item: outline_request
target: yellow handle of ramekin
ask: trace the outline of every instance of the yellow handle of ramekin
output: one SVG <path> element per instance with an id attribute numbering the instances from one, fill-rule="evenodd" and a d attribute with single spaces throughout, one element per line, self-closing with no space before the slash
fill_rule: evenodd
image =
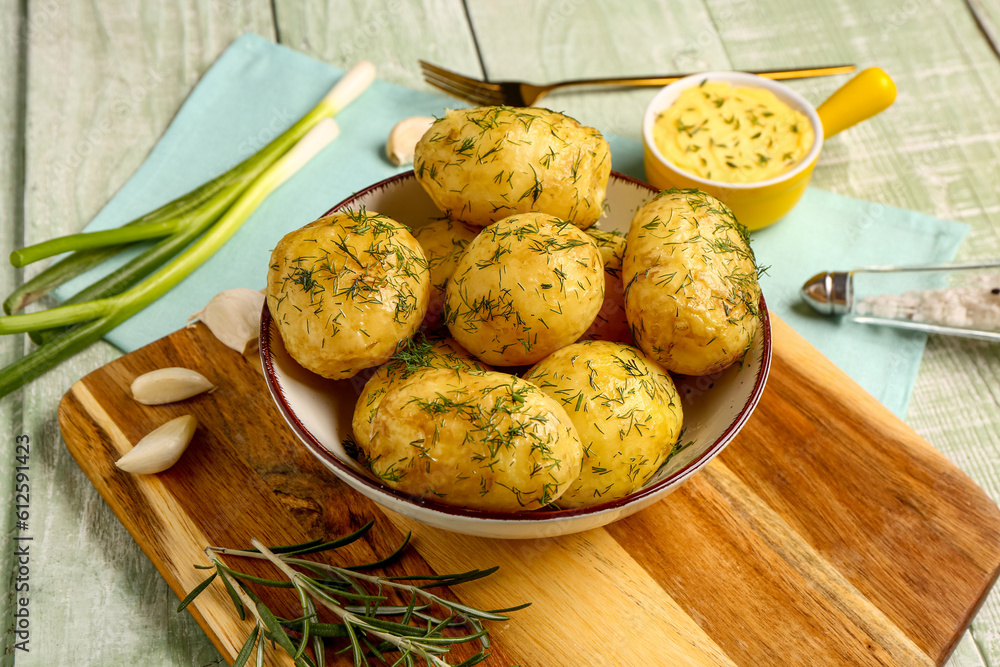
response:
<path id="1" fill-rule="evenodd" d="M 885 110 L 892 104 L 896 96 L 896 86 L 890 77 L 880 68 L 870 68 L 862 71 L 845 84 L 816 109 L 821 120 L 825 138 L 829 138 L 842 131 Z"/>

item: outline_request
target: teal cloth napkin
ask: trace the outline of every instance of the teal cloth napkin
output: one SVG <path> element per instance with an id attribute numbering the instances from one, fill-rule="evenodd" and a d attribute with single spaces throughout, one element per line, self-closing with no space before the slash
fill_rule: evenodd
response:
<path id="1" fill-rule="evenodd" d="M 811 313 L 798 299 L 799 286 L 817 271 L 847 269 L 866 264 L 942 262 L 952 258 L 967 228 L 963 225 L 810 189 L 798 207 L 782 221 L 753 235 L 758 261 L 771 267 L 761 283 L 769 307 L 895 413 L 904 414 L 925 341 L 925 335 L 840 322 Z M 87 227 L 87 231 L 116 227 L 188 191 L 257 151 L 311 108 L 341 75 L 343 71 L 249 33 L 235 41 L 199 82 L 143 165 Z M 213 258 L 167 295 L 107 335 L 109 342 L 129 352 L 178 329 L 218 291 L 235 287 L 263 288 L 271 249 L 284 234 L 311 221 L 353 192 L 406 169 L 394 167 L 384 156 L 384 141 L 395 122 L 412 115 L 441 115 L 444 108 L 458 106 L 455 100 L 376 81 L 372 88 L 337 117 L 342 135 L 264 203 L 235 235 Z M 641 144 L 613 135 L 610 139 L 614 170 L 643 179 Z M 125 255 L 62 286 L 55 295 L 63 300 L 101 275 L 123 264 L 131 255 Z"/>

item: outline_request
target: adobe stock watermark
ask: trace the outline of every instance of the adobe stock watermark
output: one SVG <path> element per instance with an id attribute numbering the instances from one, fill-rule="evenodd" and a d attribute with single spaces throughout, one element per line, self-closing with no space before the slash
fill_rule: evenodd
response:
<path id="1" fill-rule="evenodd" d="M 253 134 L 248 135 L 237 147 L 238 154 L 244 158 L 257 153 L 292 125 L 298 118 L 285 109 L 271 107 L 271 118 Z"/>
<path id="2" fill-rule="evenodd" d="M 64 9 L 54 0 L 48 0 L 47 2 L 31 3 L 30 10 L 27 15 L 21 22 L 17 30 L 12 32 L 7 35 L 8 42 L 24 44 L 28 44 L 31 40 L 41 38 L 40 32 Z"/>
<path id="3" fill-rule="evenodd" d="M 402 0 L 390 0 L 383 9 L 379 9 L 361 23 L 352 27 L 351 38 L 340 41 L 339 52 L 345 60 L 356 60 L 376 49 L 378 40 L 385 38 L 385 32 L 389 27 L 398 22 L 405 7 L 415 14 L 407 20 L 421 20 L 424 16 L 423 10 L 415 5 L 408 5 Z"/>
<path id="4" fill-rule="evenodd" d="M 710 70 L 714 68 L 705 57 L 706 51 L 714 50 L 718 53 L 724 53 L 721 44 L 721 31 L 726 25 L 736 21 L 748 22 L 751 17 L 760 15 L 762 11 L 758 4 L 750 0 L 741 0 L 733 5 L 725 8 L 711 17 L 712 28 L 706 28 L 699 31 L 683 45 L 673 53 L 672 59 L 675 66 L 682 71 Z"/>
<path id="5" fill-rule="evenodd" d="M 57 176 L 67 176 L 80 167 L 86 158 L 90 155 L 109 137 L 113 134 L 117 125 L 125 118 L 132 114 L 158 84 L 163 82 L 163 74 L 151 66 L 147 71 L 142 81 L 131 88 L 127 95 L 119 99 L 111 105 L 110 110 L 96 123 L 67 151 L 56 162 L 54 168 Z"/>
<path id="6" fill-rule="evenodd" d="M 15 640 L 13 645 L 16 650 L 28 652 L 31 635 L 30 612 L 30 565 L 32 536 L 26 534 L 29 528 L 30 514 L 30 437 L 24 433 L 14 436 L 14 512 L 17 535 L 13 537 L 14 549 L 14 587 L 13 594 L 16 608 L 14 613 L 13 632 Z"/>
<path id="7" fill-rule="evenodd" d="M 897 4 L 893 3 L 889 5 L 893 9 L 889 13 L 877 16 L 868 13 L 866 18 L 869 23 L 878 26 L 880 37 L 886 39 L 899 30 L 915 17 L 921 9 L 921 3 L 916 0 L 905 0 L 901 3 Z"/>
<path id="8" fill-rule="evenodd" d="M 546 19 L 550 21 L 561 21 L 569 18 L 575 14 L 582 6 L 586 4 L 586 0 L 557 0 L 559 1 L 549 3 L 546 12 Z"/>

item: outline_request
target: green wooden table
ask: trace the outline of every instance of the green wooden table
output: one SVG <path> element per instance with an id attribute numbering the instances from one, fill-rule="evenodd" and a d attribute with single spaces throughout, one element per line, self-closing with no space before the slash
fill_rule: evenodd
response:
<path id="1" fill-rule="evenodd" d="M 200 76 L 235 37 L 249 30 L 344 68 L 363 58 L 376 62 L 381 79 L 423 89 L 416 60 L 422 58 L 471 75 L 538 80 L 710 69 L 760 69 L 850 62 L 887 69 L 900 88 L 896 104 L 881 116 L 847 131 L 827 145 L 812 180 L 816 187 L 963 222 L 973 229 L 958 258 L 1000 257 L 1000 61 L 987 36 L 1000 33 L 1000 3 L 995 0 L 840 0 L 709 0 L 555 1 L 423 0 L 224 0 L 130 3 L 23 0 L 0 4 L 0 252 L 81 229 L 141 163 Z M 12 588 L 18 575 L 13 494 L 16 436 L 31 437 L 31 466 L 30 653 L 12 650 L 15 596 L 0 595 L 1 665 L 216 665 L 222 660 L 191 617 L 174 612 L 177 600 L 62 446 L 55 415 L 59 398 L 79 377 L 121 354 L 103 342 L 0 402 L 0 432 L 5 442 L 0 459 L 0 580 Z M 906 422 L 977 481 L 996 500 L 1000 495 L 1000 346 L 933 336 L 927 346 Z M 557 106 L 588 125 L 637 140 L 639 120 L 652 90 L 560 94 Z M 948 664 L 952 667 L 1000 666 L 1000 594 L 991 594 Z M 843 81 L 839 78 L 795 82 L 795 87 L 812 100 L 821 100 Z M 28 350 L 24 338 L 0 337 L 0 364 L 6 365 Z M 4 294 L 25 278 L 4 262 L 0 274 Z"/>

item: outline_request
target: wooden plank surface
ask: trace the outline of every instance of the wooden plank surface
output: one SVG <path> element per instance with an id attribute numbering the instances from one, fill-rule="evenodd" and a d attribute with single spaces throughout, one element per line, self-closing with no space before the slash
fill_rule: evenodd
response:
<path id="1" fill-rule="evenodd" d="M 746 69 L 847 62 L 884 67 L 896 80 L 900 96 L 887 112 L 828 141 L 813 177 L 813 185 L 835 192 L 967 223 L 974 229 L 958 255 L 964 259 L 1000 257 L 1000 205 L 995 184 L 1000 177 L 1000 117 L 994 112 L 1000 87 L 1000 63 L 963 2 L 801 2 L 786 0 L 760 3 L 743 0 L 706 0 L 700 3 L 647 2 L 629 5 L 633 20 L 619 21 L 615 3 L 608 1 L 543 4 L 516 0 L 506 3 L 470 2 L 470 10 L 488 73 L 495 78 L 516 77 L 541 80 L 596 75 L 606 66 L 625 74 L 659 68 L 669 71 L 734 67 Z M 927 346 L 906 421 L 966 471 L 995 499 L 1000 499 L 1000 356 L 995 345 L 931 336 Z M 653 93 L 635 92 L 555 94 L 545 102 L 621 135 L 639 139 L 637 116 Z M 992 594 L 976 618 L 966 646 L 955 654 L 954 667 L 1000 666 L 1000 593 Z M 823 101 L 841 82 L 835 78 L 791 82 L 808 100 Z M 1000 16 L 1000 3 L 976 0 L 988 16 Z"/>
<path id="2" fill-rule="evenodd" d="M 679 3 L 672 0 L 654 0 L 638 3 L 618 3 L 611 0 L 538 3 L 529 0 L 500 4 L 486 0 L 473 0 L 467 4 L 487 74 L 493 80 L 511 79 L 544 82 L 586 77 L 641 75 L 705 70 L 709 66 L 721 69 L 729 69 L 724 46 L 713 26 L 713 15 L 703 3 Z M 656 88 L 631 90 L 606 90 L 599 92 L 576 89 L 561 91 L 543 100 L 545 106 L 567 113 L 581 122 L 611 133 L 639 140 L 642 115 Z"/>
<path id="3" fill-rule="evenodd" d="M 16 6 L 5 14 L 10 36 L 24 30 L 30 65 L 25 99 L 17 97 L 17 76 L 4 77 L 1 85 L 16 89 L 4 99 L 3 120 L 13 122 L 13 110 L 23 102 L 31 119 L 25 132 L 9 131 L 2 140 L 27 144 L 25 189 L 0 202 L 12 205 L 23 195 L 28 218 L 24 227 L 2 224 L 1 257 L 16 247 L 80 230 L 139 166 L 195 83 L 233 39 L 248 30 L 274 40 L 278 35 L 271 3 L 266 0 L 182 0 L 139 4 L 27 2 L 26 28 L 18 25 Z M 121 355 L 114 347 L 101 343 L 47 374 L 20 393 L 0 399 L 0 421 L 5 433 L 24 432 L 38 445 L 33 461 L 31 536 L 39 546 L 32 574 L 38 585 L 31 602 L 35 616 L 31 653 L 3 653 L 0 664 L 53 665 L 83 660 L 91 664 L 209 665 L 222 658 L 189 614 L 176 614 L 176 598 L 64 449 L 56 423 L 55 408 L 66 389 L 85 374 Z M 292 3 L 285 10 L 289 37 L 295 37 L 294 24 L 332 27 L 317 40 L 319 48 L 358 44 L 334 64 L 347 67 L 362 56 L 375 61 L 383 78 L 404 63 L 414 69 L 416 60 L 401 51 L 408 45 L 438 44 L 436 53 L 474 54 L 464 18 L 453 41 L 436 41 L 433 28 L 451 17 L 460 4 L 450 3 L 415 7 L 390 42 L 377 35 L 355 42 L 357 24 L 345 21 L 345 3 L 331 3 L 320 24 L 312 12 L 318 6 Z M 370 16 L 376 27 L 383 16 L 391 19 L 386 25 L 398 27 L 398 16 L 381 13 L 373 3 L 356 2 L 356 17 Z M 6 362 L 28 350 L 20 336 L 0 339 Z M 8 548 L 0 557 L 5 577 L 16 566 Z M 2 461 L 4 491 L 13 483 L 13 466 Z M 4 527 L 13 525 L 13 505 L 4 506 Z M 2 615 L 4 628 L 13 627 L 13 606 Z M 17 41 L 4 38 L 4 53 L 16 53 Z M 413 12 L 419 16 L 425 31 L 414 31 Z M 3 59 L 0 67 L 17 67 L 17 58 Z M 5 289 L 15 272 L 8 267 L 3 275 Z M 383 3 L 384 11 L 397 10 L 404 3 Z M 3 187 L 17 188 L 18 180 L 3 178 Z M 16 149 L 2 152 L 5 159 L 17 159 Z M 27 279 L 39 269 L 32 267 L 20 273 Z M 308 40 L 292 45 L 309 52 Z"/>
<path id="4" fill-rule="evenodd" d="M 22 15 L 19 7 L 9 3 L 0 8 L 0 35 L 7 36 L 0 40 L 0 257 L 19 240 L 24 223 L 20 201 L 23 170 L 22 148 L 23 126 L 22 93 L 24 84 L 22 76 L 25 63 L 22 57 L 26 40 L 21 37 Z M 15 507 L 5 506 L 0 512 L 0 572 L 5 576 L 14 571 L 16 560 L 13 538 L 16 534 Z M 10 439 L 22 434 L 21 427 L 21 403 L 19 395 L 0 399 L 0 429 L 12 452 L 14 446 Z M 16 337 L 0 337 L 0 368 L 14 362 L 22 352 L 24 341 Z M 7 628 L 16 610 L 16 597 L 3 594 L 0 598 L 0 627 Z M 0 463 L 0 498 L 13 500 L 14 476 L 7 465 Z M 0 283 L 5 287 L 19 284 L 18 272 L 6 262 L 0 262 Z M 15 639 L 14 634 L 5 632 L 0 643 L 0 665 L 6 667 L 14 658 L 4 658 Z"/>
<path id="5" fill-rule="evenodd" d="M 391 553 L 404 538 L 375 508 L 329 476 L 291 434 L 277 412 L 254 365 L 219 342 L 201 324 L 103 367 L 76 385 L 60 405 L 60 425 L 78 463 L 180 599 L 207 575 L 192 565 L 208 563 L 202 549 L 209 545 L 248 548 L 251 537 L 272 545 L 300 543 L 319 537 L 333 538 L 355 531 L 372 519 L 378 523 L 366 538 L 338 552 L 337 564 L 370 562 Z M 124 475 L 113 464 L 142 434 L 183 413 L 198 419 L 197 440 L 179 463 L 161 476 Z M 129 387 L 134 376 L 169 364 L 197 369 L 216 383 L 216 389 L 191 401 L 144 408 L 131 399 Z M 236 657 L 253 623 L 240 623 L 221 584 L 195 603 L 192 613 L 228 661 Z M 261 598 L 280 616 L 291 619 L 300 615 L 287 591 L 260 590 Z M 420 573 L 430 570 L 412 550 L 401 562 L 388 570 L 389 574 Z M 237 559 L 227 561 L 236 568 L 260 576 L 275 578 L 276 574 L 264 563 Z M 269 651 L 267 664 L 292 665 L 280 651 Z M 509 664 L 500 650 L 493 664 Z M 466 647 L 455 652 L 466 659 L 471 654 Z"/>
<path id="6" fill-rule="evenodd" d="M 665 64 L 681 70 L 697 65 L 748 67 L 849 60 L 884 66 L 900 83 L 900 97 L 889 113 L 838 137 L 826 147 L 813 181 L 822 188 L 973 224 L 973 235 L 959 254 L 966 258 L 1000 255 L 1000 206 L 994 185 L 998 178 L 997 62 L 962 0 L 822 3 L 651 0 L 629 3 L 630 21 L 616 21 L 611 3 L 575 0 L 541 3 L 514 0 L 493 11 L 490 2 L 468 2 L 489 75 L 588 75 L 605 68 L 625 73 Z M 186 2 L 133 8 L 103 1 L 78 6 L 24 0 L 0 9 L 6 36 L 0 69 L 13 66 L 11 35 L 19 34 L 18 5 L 26 5 L 30 61 L 27 102 L 4 71 L 0 147 L 28 142 L 28 187 L 12 196 L 29 207 L 24 234 L 2 217 L 16 204 L 0 193 L 0 256 L 28 242 L 79 229 L 139 163 L 198 76 L 233 37 L 247 28 L 343 66 L 355 53 L 338 55 L 338 42 L 353 40 L 358 16 L 373 22 L 374 39 L 353 41 L 358 57 L 372 58 L 389 80 L 420 88 L 413 60 L 419 56 L 476 75 L 474 36 L 459 2 L 276 2 L 276 24 L 268 2 Z M 59 397 L 78 377 L 118 355 L 110 346 L 100 345 L 14 396 L 0 400 L 0 423 L 7 433 L 27 431 L 38 445 L 34 532 L 45 546 L 33 575 L 44 595 L 35 600 L 48 628 L 37 632 L 36 652 L 19 657 L 22 665 L 60 664 L 76 658 L 154 664 L 202 664 L 216 659 L 210 646 L 172 613 L 173 598 L 61 448 L 53 411 Z M 906 421 L 978 481 L 994 499 L 1000 498 L 1000 359 L 995 346 L 931 337 Z M 583 93 L 551 98 L 598 126 L 634 138 L 633 121 L 646 93 Z M 972 624 L 975 641 L 960 646 L 951 662 L 954 667 L 1000 666 L 1000 594 L 993 593 Z M 106 118 L 93 112 L 140 94 L 149 64 L 159 62 L 169 72 L 111 133 L 99 129 Z M 31 121 L 24 137 L 8 134 L 9 109 L 26 102 Z M 80 164 L 66 174 L 53 174 L 56 151 L 83 153 Z M 822 99 L 834 82 L 796 83 L 807 96 Z M 22 355 L 22 341 L 0 340 L 0 355 Z M 1000 16 L 1000 2 L 975 0 L 992 16 Z M 4 485 L 12 480 L 13 469 L 7 461 L 0 463 Z M 96 598 L 102 602 L 92 615 L 78 612 Z M 2 151 L 5 164 L 17 163 L 16 152 Z M 71 592 L 62 584 L 69 579 L 83 583 Z M 102 628 L 128 627 L 110 638 Z M 374 30 L 391 14 L 388 32 Z M 3 187 L 20 189 L 4 172 Z M 12 525 L 8 506 L 3 525 Z"/>
<path id="7" fill-rule="evenodd" d="M 375 516 L 380 520 L 362 555 L 387 553 L 404 532 L 414 532 L 414 554 L 398 570 L 450 572 L 501 565 L 497 575 L 455 591 L 460 600 L 486 609 L 533 602 L 498 629 L 491 664 L 555 667 L 559 665 L 942 665 L 1000 570 L 1000 510 L 972 481 L 777 319 L 773 320 L 774 354 L 771 377 L 755 414 L 719 459 L 661 503 L 604 528 L 554 539 L 507 541 L 468 537 L 426 527 L 379 509 L 337 481 L 299 445 L 282 421 L 253 365 L 215 340 L 203 326 L 182 330 L 95 371 L 73 386 L 60 405 L 59 421 L 70 452 L 179 597 L 187 593 L 203 576 L 191 568 L 206 544 L 242 545 L 254 536 L 276 544 L 347 532 Z M 112 463 L 158 423 L 187 412 L 200 421 L 197 440 L 175 468 L 156 476 L 128 475 Z M 128 388 L 133 377 L 171 363 L 199 370 L 219 386 L 214 392 L 185 402 L 149 408 L 131 400 Z M 193 612 L 225 657 L 233 658 L 248 630 L 236 623 L 220 588 Z M 579 586 L 582 581 L 601 581 L 601 586 Z"/>
<path id="8" fill-rule="evenodd" d="M 1000 201 L 994 184 L 1000 176 L 1000 117 L 994 111 L 1000 86 L 1000 61 L 980 33 L 965 3 L 872 3 L 861 0 L 811 5 L 785 0 L 756 4 L 749 13 L 741 0 L 709 0 L 714 15 L 729 13 L 735 20 L 719 23 L 721 37 L 735 65 L 742 67 L 765 67 L 790 59 L 853 60 L 863 65 L 880 65 L 894 77 L 900 93 L 895 104 L 882 115 L 845 132 L 824 146 L 824 155 L 812 178 L 817 187 L 970 224 L 973 229 L 959 253 L 959 259 L 1000 257 Z M 1000 356 L 996 347 L 943 337 L 929 338 L 906 421 L 969 474 L 995 499 L 1000 498 L 1000 395 Z M 971 626 L 974 642 L 959 658 L 970 666 L 1000 665 L 1000 595 L 992 594 Z M 834 83 L 817 80 L 796 85 L 809 99 L 824 99 Z"/>
<path id="9" fill-rule="evenodd" d="M 424 59 L 480 76 L 474 38 L 466 19 L 462 0 L 423 0 L 419 2 L 405 2 L 401 0 L 311 0 L 304 2 L 297 0 L 275 0 L 275 13 L 281 43 L 314 57 L 346 69 L 363 58 L 377 64 L 379 79 L 413 88 L 432 89 L 421 81 L 418 59 Z"/>
<path id="10" fill-rule="evenodd" d="M 160 3 L 94 3 L 26 2 L 27 57 L 24 202 L 26 221 L 16 247 L 80 230 L 140 165 L 196 81 L 233 39 L 249 29 L 273 37 L 270 7 L 266 0 L 246 3 L 182 0 Z M 31 565 L 31 651 L 6 654 L 19 665 L 120 664 L 207 665 L 220 656 L 190 616 L 175 613 L 176 598 L 61 445 L 55 410 L 61 396 L 78 378 L 121 354 L 102 342 L 52 371 L 9 400 L 9 405 L 22 404 L 19 423 L 10 427 L 32 437 L 31 520 L 28 533 L 34 538 Z M 14 474 L 9 460 L 3 462 L 6 478 Z M 33 266 L 22 273 L 27 278 L 39 270 Z"/>

